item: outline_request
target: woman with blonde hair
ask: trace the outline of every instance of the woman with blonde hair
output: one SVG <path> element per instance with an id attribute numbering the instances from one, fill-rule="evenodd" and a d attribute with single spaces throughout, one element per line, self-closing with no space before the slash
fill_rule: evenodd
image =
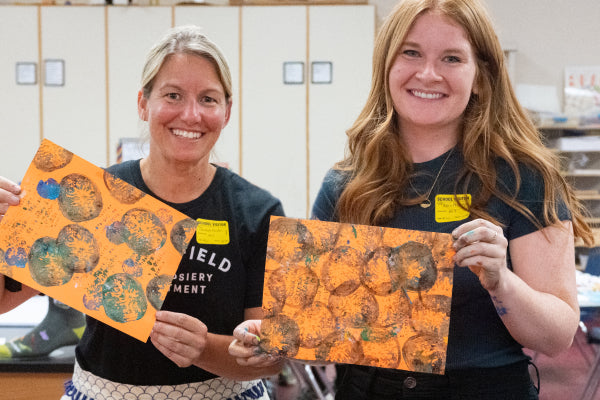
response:
<path id="1" fill-rule="evenodd" d="M 284 215 L 279 200 L 230 171 L 210 162 L 210 153 L 229 119 L 232 101 L 231 78 L 225 58 L 217 46 L 204 35 L 199 27 L 185 26 L 171 29 L 149 52 L 142 75 L 141 89 L 138 94 L 138 113 L 150 133 L 149 152 L 146 157 L 110 166 L 108 171 L 192 218 L 219 222 L 219 241 L 206 241 L 202 232 L 195 235 L 183 257 L 148 341 L 144 343 L 88 316 L 86 329 L 76 349 L 76 362 L 72 381 L 67 385 L 63 399 L 113 400 L 128 399 L 209 399 L 214 400 L 240 398 L 269 399 L 266 389 L 260 378 L 276 374 L 281 367 L 277 360 L 263 359 L 252 367 L 239 365 L 227 352 L 234 327 L 245 320 L 261 318 L 262 289 L 268 228 L 270 215 Z M 5 312 L 36 294 L 35 290 L 0 276 L 0 312 Z M 19 204 L 20 187 L 0 177 L 0 218 L 7 208 Z M 182 285 L 193 289 L 182 290 Z"/>
<path id="2" fill-rule="evenodd" d="M 424 362 L 409 372 L 348 364 L 339 369 L 337 399 L 538 399 L 537 390 L 529 375 L 529 360 L 522 347 L 553 356 L 570 347 L 579 322 L 575 276 L 574 235 L 591 243 L 591 231 L 583 219 L 583 211 L 571 188 L 560 175 L 556 157 L 544 147 L 539 134 L 514 95 L 505 66 L 503 52 L 486 11 L 478 0 L 402 0 L 388 17 L 377 36 L 373 59 L 372 87 L 365 106 L 349 132 L 347 156 L 328 173 L 313 207 L 313 217 L 322 220 L 451 233 L 456 251 L 445 372 L 441 375 L 429 358 L 435 351 L 436 342 L 423 349 Z"/>

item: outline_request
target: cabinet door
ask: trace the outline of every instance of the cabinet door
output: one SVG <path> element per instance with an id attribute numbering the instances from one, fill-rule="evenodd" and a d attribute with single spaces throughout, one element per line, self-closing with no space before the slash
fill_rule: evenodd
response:
<path id="1" fill-rule="evenodd" d="M 306 109 L 306 84 L 283 84 L 283 70 L 285 62 L 302 62 L 306 72 L 306 6 L 271 7 L 242 7 L 242 77 L 241 86 L 242 108 L 241 112 L 242 128 L 242 161 L 241 170 L 244 177 L 269 191 L 281 200 L 287 216 L 303 218 L 307 216 Z"/>
<path id="2" fill-rule="evenodd" d="M 0 46 L 2 53 L 0 60 L 0 90 L 4 95 L 0 97 L 0 174 L 16 182 L 20 182 L 33 158 L 40 142 L 39 76 L 38 51 L 38 8 L 26 6 L 2 6 L 0 13 Z M 36 83 L 18 85 L 16 76 L 17 70 L 17 63 L 33 63 L 36 69 L 34 76 Z"/>
<path id="3" fill-rule="evenodd" d="M 41 6 L 42 70 L 46 60 L 64 60 L 64 86 L 47 86 L 44 81 L 44 70 L 41 75 L 43 87 L 42 96 L 43 115 L 42 126 L 44 137 L 71 151 L 90 162 L 101 167 L 106 166 L 108 161 L 107 146 L 106 80 L 105 33 L 105 20 L 104 7 Z M 56 69 L 51 75 L 53 83 L 56 77 Z"/>
<path id="4" fill-rule="evenodd" d="M 209 7 L 187 6 L 176 6 L 175 11 L 175 25 L 185 25 L 190 24 L 197 25 L 203 28 L 206 34 L 221 50 L 227 59 L 232 77 L 233 93 L 233 102 L 230 120 L 227 126 L 223 131 L 213 151 L 212 161 L 227 163 L 231 169 L 239 173 L 240 169 L 240 99 L 239 76 L 240 67 L 239 54 L 239 29 L 240 7 Z"/>
<path id="5" fill-rule="evenodd" d="M 167 29 L 171 26 L 172 14 L 171 7 L 108 7 L 108 31 L 107 52 L 108 56 L 109 140 L 109 164 L 116 163 L 116 149 L 121 138 L 139 138 L 144 134 L 137 110 L 137 95 L 139 90 L 143 65 L 147 54 L 153 44 L 160 39 Z"/>
<path id="6" fill-rule="evenodd" d="M 375 28 L 374 6 L 310 6 L 309 10 L 310 76 L 312 82 L 314 62 L 323 63 L 331 63 L 331 83 L 310 83 L 309 89 L 309 197 L 309 204 L 313 203 L 320 187 L 324 176 L 328 169 L 343 158 L 347 137 L 345 132 L 352 125 L 365 103 L 370 87 L 372 65 L 371 65 Z"/>

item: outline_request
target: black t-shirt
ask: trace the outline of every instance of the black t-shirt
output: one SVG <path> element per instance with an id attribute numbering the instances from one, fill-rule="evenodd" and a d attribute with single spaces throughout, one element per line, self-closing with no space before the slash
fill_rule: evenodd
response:
<path id="1" fill-rule="evenodd" d="M 267 192 L 224 168 L 217 167 L 216 175 L 210 185 L 200 197 L 190 202 L 181 204 L 165 203 L 194 219 L 211 227 L 213 235 L 210 241 L 224 244 L 207 244 L 198 234 L 194 236 L 183 257 L 164 303 L 162 309 L 184 313 L 196 317 L 207 325 L 209 333 L 231 335 L 234 329 L 244 318 L 244 309 L 261 306 L 264 269 L 270 215 L 284 215 L 281 203 Z M 88 316 L 86 330 L 76 350 L 77 361 L 83 369 L 111 381 L 137 385 L 181 384 L 212 379 L 214 375 L 197 367 L 179 368 L 155 348 L 150 341 L 144 343 Z M 108 171 L 145 192 L 153 195 L 143 181 L 138 160 L 112 166 Z"/>
<path id="2" fill-rule="evenodd" d="M 514 340 L 500 319 L 488 293 L 481 285 L 476 275 L 467 268 L 454 267 L 454 275 L 446 370 L 493 367 L 508 365 L 526 359 L 521 346 Z M 469 219 L 468 213 L 452 206 L 455 181 L 463 163 L 462 153 L 455 150 L 448 160 L 430 196 L 432 204 L 429 208 L 423 208 L 418 205 L 407 207 L 398 207 L 393 217 L 381 226 L 416 230 L 449 233 Z M 347 178 L 346 174 L 336 170 L 330 170 L 326 176 L 312 209 L 313 218 L 337 222 L 336 205 Z M 505 225 L 504 234 L 509 241 L 539 229 L 519 212 L 494 196 L 488 203 L 487 211 Z M 544 187 L 542 177 L 530 168 L 519 166 L 522 183 L 516 197 L 542 222 L 542 216 L 544 193 Z M 427 193 L 448 153 L 428 162 L 414 164 L 416 176 L 412 181 L 414 188 L 407 188 L 412 193 Z M 516 178 L 507 163 L 498 160 L 498 187 L 512 195 L 516 190 Z M 564 220 L 571 217 L 562 203 L 559 207 L 559 217 Z M 466 192 L 456 194 L 473 195 L 474 182 Z"/>

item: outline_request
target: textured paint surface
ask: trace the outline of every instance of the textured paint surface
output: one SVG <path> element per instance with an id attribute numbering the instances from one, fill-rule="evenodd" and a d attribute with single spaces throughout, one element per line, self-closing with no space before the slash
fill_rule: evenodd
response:
<path id="1" fill-rule="evenodd" d="M 25 195 L 18 207 L 10 207 L 1 223 L 0 236 L 0 272 L 11 277 L 142 341 L 146 341 L 155 320 L 155 311 L 161 307 L 183 254 L 195 231 L 196 222 L 161 202 L 107 173 L 48 140 L 44 140 L 20 185 Z"/>
<path id="2" fill-rule="evenodd" d="M 265 313 L 261 335 L 261 347 L 263 351 L 304 360 L 314 360 L 374 366 L 440 374 L 444 373 L 447 347 L 451 296 L 453 283 L 452 238 L 447 234 L 277 217 L 272 217 L 268 239 L 263 305 Z"/>

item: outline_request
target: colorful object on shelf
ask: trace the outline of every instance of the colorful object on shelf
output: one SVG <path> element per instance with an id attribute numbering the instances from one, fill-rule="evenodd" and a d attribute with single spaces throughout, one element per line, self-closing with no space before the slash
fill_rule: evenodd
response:
<path id="1" fill-rule="evenodd" d="M 48 140 L 43 140 L 21 184 L 24 195 L 19 206 L 9 208 L 0 225 L 0 272 L 142 341 L 146 341 L 154 324 L 156 311 L 161 307 L 184 252 L 195 231 L 196 222 L 170 207 Z"/>
<path id="2" fill-rule="evenodd" d="M 452 237 L 448 234 L 278 217 L 272 217 L 269 232 L 263 298 L 265 317 L 262 325 L 260 347 L 264 352 L 300 359 L 366 365 L 440 374 L 444 374 L 447 347 L 451 297 L 453 284 Z"/>

